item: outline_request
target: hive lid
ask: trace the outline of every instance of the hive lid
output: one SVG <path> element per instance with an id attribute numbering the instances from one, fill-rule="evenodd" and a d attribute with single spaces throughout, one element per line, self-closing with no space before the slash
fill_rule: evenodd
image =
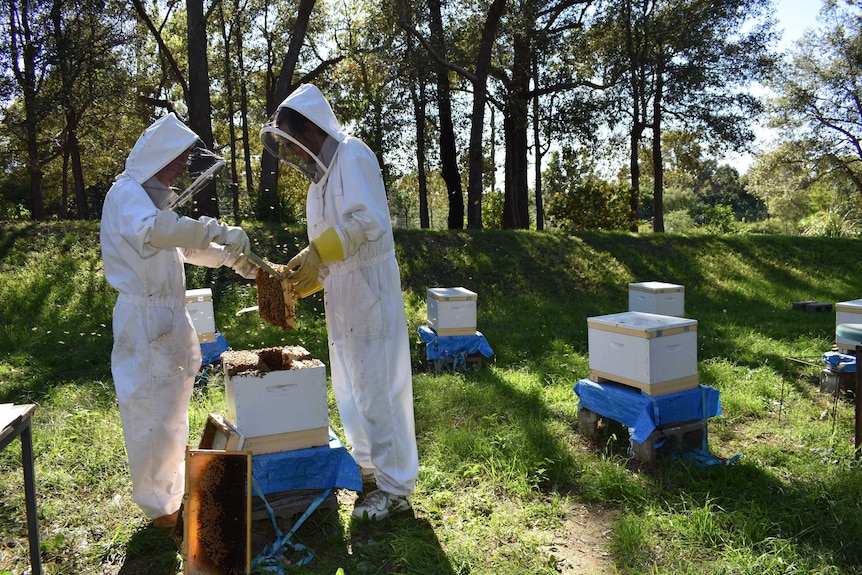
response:
<path id="1" fill-rule="evenodd" d="M 198 301 L 207 301 L 212 300 L 212 290 L 209 288 L 203 288 L 199 289 L 193 289 L 185 291 L 185 297 L 187 302 Z"/>
<path id="2" fill-rule="evenodd" d="M 477 300 L 477 294 L 463 287 L 449 287 L 447 288 L 440 287 L 436 288 L 427 288 L 427 297 L 437 300 L 442 301 L 473 300 Z"/>
<path id="3" fill-rule="evenodd" d="M 857 299 L 855 300 L 846 301 L 842 302 L 838 302 L 835 307 L 837 311 L 858 311 L 862 310 L 862 299 Z"/>
<path id="4" fill-rule="evenodd" d="M 655 281 L 648 281 L 644 282 L 628 283 L 629 290 L 641 291 L 653 293 L 663 293 L 684 292 L 684 286 L 680 285 Z"/>
<path id="5" fill-rule="evenodd" d="M 649 339 L 697 331 L 697 320 L 649 313 L 632 311 L 587 318 L 588 326 L 590 328 L 636 336 Z"/>

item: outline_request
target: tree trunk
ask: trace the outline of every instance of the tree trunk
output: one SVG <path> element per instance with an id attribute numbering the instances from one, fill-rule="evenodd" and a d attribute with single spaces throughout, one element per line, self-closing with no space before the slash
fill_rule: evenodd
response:
<path id="1" fill-rule="evenodd" d="M 44 219 L 44 200 L 41 187 L 42 175 L 38 146 L 38 108 L 37 104 L 38 86 L 36 68 L 36 61 L 39 51 L 39 47 L 30 27 L 30 0 L 21 0 L 20 5 L 13 0 L 9 0 L 9 44 L 11 53 L 12 71 L 23 95 L 25 116 L 24 120 L 27 150 L 27 165 L 30 181 L 30 218 L 37 221 Z"/>
<path id="2" fill-rule="evenodd" d="M 632 124 L 630 132 L 630 168 L 631 186 L 629 200 L 629 229 L 632 233 L 638 231 L 637 217 L 640 200 L 640 171 L 638 154 L 639 142 L 644 128 L 641 119 L 641 111 L 640 102 L 641 92 L 637 74 L 639 69 L 638 63 L 639 59 L 635 50 L 635 42 L 633 28 L 633 18 L 631 0 L 626 0 L 623 7 L 625 12 L 626 52 L 628 60 L 632 108 Z"/>
<path id="3" fill-rule="evenodd" d="M 202 0 L 186 0 L 188 32 L 189 88 L 189 95 L 187 102 L 189 117 L 189 127 L 197 134 L 208 149 L 213 149 L 213 140 L 207 52 L 207 31 Z M 216 218 L 220 215 L 214 178 L 194 198 L 193 211 L 195 215 L 205 215 Z"/>
<path id="4" fill-rule="evenodd" d="M 416 81 L 411 83 L 410 89 L 413 106 L 416 129 L 416 153 L 420 227 L 424 229 L 430 228 L 430 221 L 428 207 L 427 187 L 425 142 L 426 134 L 426 89 L 423 76 L 419 74 Z M 409 52 L 413 53 L 412 46 Z"/>
<path id="5" fill-rule="evenodd" d="M 72 175 L 73 177 L 73 190 L 77 208 L 77 218 L 81 220 L 89 219 L 89 207 L 87 202 L 80 149 L 80 144 L 77 136 L 78 132 L 79 119 L 77 114 L 69 109 L 66 114 L 67 130 L 67 141 L 66 145 L 70 155 Z"/>
<path id="6" fill-rule="evenodd" d="M 253 172 L 252 167 L 248 118 L 248 97 L 246 83 L 245 81 L 239 81 L 240 95 L 240 107 L 241 125 L 243 148 L 243 155 L 245 167 L 245 176 L 246 180 L 245 185 L 246 193 L 250 195 L 254 187 Z M 238 25 L 236 34 L 237 52 L 237 64 L 239 77 L 243 79 L 247 77 L 244 65 L 244 51 L 242 27 Z M 242 13 L 239 0 L 234 0 L 234 14 L 238 15 Z M 239 215 L 239 208 L 237 205 L 236 210 Z"/>
<path id="7" fill-rule="evenodd" d="M 223 57 L 224 67 L 223 71 L 225 87 L 225 98 L 226 102 L 229 136 L 230 162 L 230 181 L 228 185 L 231 193 L 231 201 L 233 217 L 236 224 L 242 223 L 239 211 L 239 192 L 236 145 L 236 128 L 234 120 L 235 112 L 234 106 L 233 81 L 234 74 L 231 65 L 231 43 L 233 35 L 233 25 L 228 26 L 224 16 L 223 4 L 219 2 L 219 16 L 224 52 Z"/>
<path id="8" fill-rule="evenodd" d="M 527 158 L 528 152 L 527 132 L 528 128 L 527 97 L 529 91 L 531 51 L 529 37 L 524 33 L 517 33 L 513 41 L 513 58 L 511 83 L 504 113 L 504 133 L 506 149 L 505 156 L 505 172 L 506 176 L 503 221 L 503 228 L 514 229 L 529 229 L 528 188 L 527 180 L 528 166 Z"/>
<path id="9" fill-rule="evenodd" d="M 288 49 L 284 56 L 274 90 L 267 103 L 268 117 L 275 113 L 278 105 L 290 94 L 294 87 L 293 79 L 300 52 L 305 38 L 311 13 L 315 4 L 315 0 L 301 0 L 297 12 L 295 25 Z M 281 205 L 279 201 L 277 188 L 279 169 L 279 160 L 264 150 L 261 157 L 261 173 L 259 185 L 259 193 L 257 213 L 259 219 L 266 221 L 282 221 L 285 215 L 281 213 Z"/>
<path id="10" fill-rule="evenodd" d="M 652 152 L 654 171 L 654 186 L 653 201 L 654 205 L 653 220 L 653 232 L 664 232 L 663 209 L 663 171 L 661 141 L 661 101 L 663 86 L 663 66 L 659 65 L 656 75 L 656 89 L 653 101 L 653 133 Z"/>
<path id="11" fill-rule="evenodd" d="M 436 63 L 437 79 L 437 100 L 440 129 L 440 156 L 442 177 L 446 185 L 449 203 L 448 229 L 463 229 L 464 223 L 464 202 L 461 181 L 458 167 L 455 135 L 452 119 L 448 68 L 440 63 Z M 446 53 L 440 0 L 427 0 L 430 12 L 430 23 L 431 40 L 437 53 L 444 58 Z"/>
<path id="12" fill-rule="evenodd" d="M 468 153 L 468 187 L 467 191 L 468 201 L 467 216 L 469 229 L 482 229 L 482 203 L 484 167 L 483 156 L 484 113 L 487 100 L 487 83 L 498 26 L 505 9 L 506 0 L 495 0 L 488 9 L 476 62 L 475 77 L 473 84 L 474 93 L 471 118 L 471 129 Z"/>
<path id="13" fill-rule="evenodd" d="M 534 151 L 535 193 L 536 219 L 536 227 L 537 231 L 544 231 L 544 213 L 542 191 L 542 172 L 541 168 L 543 152 L 541 146 L 541 140 L 539 100 L 539 95 L 537 91 L 533 98 L 533 129 Z M 533 55 L 533 84 L 536 89 L 539 85 L 539 68 L 535 52 Z"/>

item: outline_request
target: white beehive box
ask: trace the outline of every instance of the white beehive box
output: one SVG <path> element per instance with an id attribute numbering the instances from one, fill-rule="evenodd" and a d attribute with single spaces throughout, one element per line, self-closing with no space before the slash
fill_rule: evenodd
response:
<path id="1" fill-rule="evenodd" d="M 684 317 L 684 286 L 675 284 L 653 281 L 629 283 L 629 311 L 635 311 L 680 317 Z"/>
<path id="2" fill-rule="evenodd" d="M 186 290 L 185 295 L 185 306 L 193 322 L 200 343 L 209 343 L 215 341 L 216 337 L 216 331 L 212 295 L 212 290 L 208 288 L 198 289 Z"/>
<path id="3" fill-rule="evenodd" d="M 287 350 L 306 350 L 296 347 L 285 347 L 285 359 L 283 365 L 271 365 L 279 360 L 271 360 L 272 353 L 280 348 L 272 348 L 255 352 L 240 352 L 228 351 L 221 355 L 225 375 L 226 417 L 243 437 L 249 438 L 312 430 L 328 430 L 328 414 L 325 364 L 313 358 L 301 361 L 307 366 L 290 369 L 291 360 L 287 358 Z M 249 370 L 232 374 L 234 357 L 238 354 L 258 353 L 270 371 Z"/>
<path id="4" fill-rule="evenodd" d="M 836 312 L 836 330 L 838 325 L 845 324 L 862 324 L 862 298 L 855 300 L 839 302 L 835 305 Z M 836 334 L 836 347 L 843 353 L 855 353 L 856 342 L 840 337 Z"/>
<path id="5" fill-rule="evenodd" d="M 697 366 L 697 320 L 640 312 L 625 312 L 588 318 L 588 338 L 590 378 L 597 382 L 608 381 L 633 386 L 650 395 L 663 395 L 695 388 L 699 385 Z"/>
<path id="6" fill-rule="evenodd" d="M 427 323 L 439 336 L 472 335 L 476 334 L 477 318 L 477 294 L 463 287 L 452 287 L 448 288 L 427 288 Z"/>

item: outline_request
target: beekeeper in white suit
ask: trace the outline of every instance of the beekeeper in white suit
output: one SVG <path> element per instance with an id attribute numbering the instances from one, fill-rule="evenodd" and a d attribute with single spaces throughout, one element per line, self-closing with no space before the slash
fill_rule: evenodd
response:
<path id="1" fill-rule="evenodd" d="M 313 180 L 307 195 L 306 214 L 310 244 L 286 265 L 292 271 L 288 279 L 297 283 L 297 290 L 303 297 L 323 287 L 332 383 L 347 442 L 351 445 L 353 456 L 365 476 L 373 475 L 378 487 L 355 506 L 353 517 L 382 519 L 395 512 L 408 509 L 419 468 L 415 436 L 409 340 L 402 292 L 386 195 L 377 158 L 363 142 L 344 133 L 322 93 L 315 86 L 302 85 L 282 102 L 271 124 L 260 130 L 265 147 L 281 160 L 301 170 Z"/>
<path id="2" fill-rule="evenodd" d="M 113 313 L 113 346 L 111 368 L 118 399 L 133 488 L 133 498 L 156 527 L 171 527 L 175 523 L 184 491 L 184 456 L 188 438 L 188 404 L 201 362 L 201 349 L 191 320 L 185 309 L 185 263 L 210 267 L 229 266 L 246 278 L 255 278 L 257 269 L 242 253 L 249 251 L 249 238 L 241 228 L 224 224 L 205 216 L 196 219 L 181 217 L 167 207 L 177 195 L 169 188 L 184 171 L 191 148 L 199 137 L 171 113 L 153 123 L 139 138 L 104 201 L 100 237 L 105 276 L 119 294 Z"/>

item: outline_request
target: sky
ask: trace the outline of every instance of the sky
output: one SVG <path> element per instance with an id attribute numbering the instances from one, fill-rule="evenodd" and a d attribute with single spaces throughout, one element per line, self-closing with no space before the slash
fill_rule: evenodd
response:
<path id="1" fill-rule="evenodd" d="M 802 36 L 806 29 L 816 28 L 818 23 L 817 17 L 823 2 L 822 0 L 773 0 L 776 10 L 777 29 L 783 32 L 779 46 L 779 50 L 785 50 L 794 44 Z M 752 159 L 750 155 L 741 155 L 731 154 L 725 160 L 737 169 L 740 174 L 744 174 L 750 166 Z M 764 128 L 755 129 L 759 139 L 756 145 L 767 145 L 771 137 L 770 131 Z"/>

